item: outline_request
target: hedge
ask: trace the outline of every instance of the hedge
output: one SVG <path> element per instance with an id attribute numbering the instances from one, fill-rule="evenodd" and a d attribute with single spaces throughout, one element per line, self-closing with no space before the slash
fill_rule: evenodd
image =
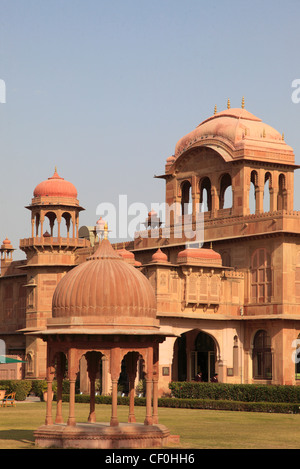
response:
<path id="1" fill-rule="evenodd" d="M 300 386 L 286 385 L 267 385 L 245 384 L 210 383 L 184 382 L 170 382 L 169 386 L 172 396 L 176 398 L 195 399 L 207 399 L 246 402 L 262 402 L 285 403 L 300 403 Z"/>
<path id="2" fill-rule="evenodd" d="M 233 411 L 256 412 L 280 413 L 300 414 L 300 405 L 295 403 L 284 403 L 262 402 L 248 402 L 224 400 L 202 399 L 167 398 L 158 398 L 158 407 L 178 408 L 189 409 L 199 409 L 222 410 Z M 95 397 L 96 404 L 111 404 L 112 400 L 112 396 L 106 396 L 100 395 Z M 74 400 L 78 403 L 90 403 L 90 395 L 76 395 Z M 118 405 L 129 405 L 129 397 L 118 397 Z M 136 398 L 135 399 L 135 406 L 146 406 L 146 398 Z M 69 395 L 65 394 L 62 398 L 64 402 L 69 402 Z"/>

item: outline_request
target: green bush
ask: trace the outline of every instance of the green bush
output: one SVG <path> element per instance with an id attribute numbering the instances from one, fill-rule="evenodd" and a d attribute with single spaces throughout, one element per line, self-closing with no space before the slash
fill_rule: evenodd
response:
<path id="1" fill-rule="evenodd" d="M 15 392 L 16 394 L 15 399 L 18 401 L 24 401 L 30 392 L 32 387 L 32 381 L 30 380 L 0 380 L 0 386 L 4 389 L 9 393 Z"/>
<path id="2" fill-rule="evenodd" d="M 300 403 L 300 386 L 286 385 L 268 385 L 246 384 L 209 383 L 185 382 L 170 382 L 169 387 L 173 397 L 177 398 L 196 399 L 204 399 L 225 400 L 245 402 L 263 402 L 286 403 Z"/>

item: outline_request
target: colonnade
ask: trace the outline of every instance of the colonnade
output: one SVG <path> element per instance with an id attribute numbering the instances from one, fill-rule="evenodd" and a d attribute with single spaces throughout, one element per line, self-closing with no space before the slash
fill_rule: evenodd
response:
<path id="1" fill-rule="evenodd" d="M 117 408 L 118 410 L 118 382 L 121 370 L 121 362 L 124 357 L 129 381 L 129 406 L 128 423 L 132 423 L 136 422 L 134 407 L 135 391 L 134 385 L 136 376 L 138 360 L 141 354 L 145 359 L 146 403 L 146 412 L 144 425 L 158 424 L 158 342 L 154 346 L 150 345 L 145 349 L 132 349 L 125 351 L 120 349 L 120 347 L 112 347 L 106 350 L 88 351 L 84 353 L 87 361 L 87 369 L 90 382 L 90 409 L 88 419 L 89 423 L 96 423 L 95 402 L 95 382 L 97 373 L 99 370 L 101 357 L 106 353 L 109 360 L 109 365 L 112 386 L 111 391 L 112 400 L 110 426 L 119 426 Z M 66 369 L 66 354 L 68 358 L 68 376 L 70 388 L 69 395 L 69 414 L 67 422 L 68 426 L 76 426 L 75 409 L 75 386 L 78 370 L 79 372 L 79 360 L 82 355 L 82 351 L 75 348 L 71 348 L 66 352 L 53 353 L 48 345 L 47 350 L 47 405 L 45 425 L 53 425 L 52 410 L 52 386 L 55 375 L 57 380 L 56 413 L 55 424 L 63 424 L 62 411 L 62 389 L 63 381 Z"/>

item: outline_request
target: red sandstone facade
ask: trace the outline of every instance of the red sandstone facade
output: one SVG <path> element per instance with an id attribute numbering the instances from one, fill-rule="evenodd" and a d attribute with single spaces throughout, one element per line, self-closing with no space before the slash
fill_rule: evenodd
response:
<path id="1" fill-rule="evenodd" d="M 174 336 L 169 336 L 159 347 L 159 393 L 168 392 L 169 380 L 192 380 L 200 370 L 204 380 L 210 380 L 214 372 L 218 373 L 219 381 L 233 383 L 298 384 L 300 376 L 295 357 L 295 342 L 300 332 L 300 236 L 299 213 L 293 206 L 295 160 L 293 151 L 278 132 L 244 109 L 231 109 L 229 104 L 227 110 L 214 114 L 177 142 L 174 155 L 167 159 L 164 173 L 160 177 L 166 183 L 166 203 L 178 207 L 170 216 L 170 237 L 163 237 L 163 227 L 151 211 L 148 216 L 154 220 L 158 236 L 153 238 L 151 228 L 137 234 L 133 242 L 115 246 L 120 255 L 148 278 L 155 292 L 161 331 L 172 329 Z M 17 262 L 12 259 L 13 248 L 7 238 L 1 246 L 0 309 L 0 339 L 5 340 L 6 352 L 28 360 L 22 376 L 28 378 L 46 377 L 46 343 L 30 333 L 45 329 L 52 320 L 52 298 L 57 285 L 67 272 L 85 261 L 97 249 L 96 227 L 78 229 L 80 208 L 75 187 L 61 178 L 55 170 L 53 177 L 37 186 L 31 204 L 27 207 L 31 213 L 31 237 L 20 241 L 20 247 L 26 254 L 26 260 Z M 204 243 L 201 247 L 183 234 L 178 239 L 177 232 L 184 225 L 196 229 L 198 203 L 204 208 Z M 102 392 L 110 393 L 111 377 L 106 365 L 101 363 Z M 84 391 L 88 385 L 84 378 L 87 362 L 81 361 L 81 383 Z M 49 232 L 44 232 L 45 220 L 49 220 Z M 231 201 L 226 197 L 231 190 Z"/>

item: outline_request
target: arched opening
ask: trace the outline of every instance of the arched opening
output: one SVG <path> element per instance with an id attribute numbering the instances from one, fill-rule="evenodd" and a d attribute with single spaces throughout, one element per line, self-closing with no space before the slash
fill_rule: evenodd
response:
<path id="1" fill-rule="evenodd" d="M 217 353 L 216 344 L 212 336 L 202 331 L 194 330 L 182 334 L 179 338 L 176 339 L 174 346 L 174 360 L 172 373 L 175 379 L 179 381 L 187 381 L 194 380 L 198 373 L 202 372 L 202 381 L 210 381 L 213 377 L 216 370 L 216 361 Z"/>
<path id="2" fill-rule="evenodd" d="M 254 169 L 252 172 L 251 170 L 250 185 L 249 200 L 249 204 L 250 214 L 255 214 L 256 210 L 256 189 L 258 186 L 258 175 L 256 171 Z"/>
<path id="3" fill-rule="evenodd" d="M 272 186 L 271 172 L 267 172 L 265 175 L 264 185 L 263 204 L 263 208 L 264 212 L 268 212 L 271 210 L 270 205 L 270 190 Z"/>
<path id="4" fill-rule="evenodd" d="M 226 251 L 224 251 L 220 253 L 221 255 L 222 261 L 222 265 L 227 267 L 231 267 L 231 257 L 230 252 Z"/>
<path id="5" fill-rule="evenodd" d="M 195 342 L 195 349 L 192 353 L 191 372 L 192 377 L 195 377 L 198 373 L 202 373 L 202 381 L 207 382 L 211 381 L 215 373 L 216 349 L 214 339 L 208 334 L 200 331 L 197 336 Z"/>
<path id="6" fill-rule="evenodd" d="M 200 202 L 201 210 L 202 212 L 211 211 L 212 207 L 211 186 L 210 178 L 206 177 L 200 181 Z"/>
<path id="7" fill-rule="evenodd" d="M 270 337 L 265 330 L 260 330 L 255 333 L 253 344 L 253 379 L 272 379 L 272 362 L 271 341 Z"/>
<path id="8" fill-rule="evenodd" d="M 57 236 L 57 223 L 55 224 L 56 220 L 57 222 L 56 214 L 53 212 L 48 212 L 45 214 L 45 218 L 43 226 L 43 233 L 41 233 L 41 236 L 49 236 L 54 237 L 52 236 Z"/>
<path id="9" fill-rule="evenodd" d="M 34 217 L 35 223 L 35 236 L 38 237 L 39 235 L 40 221 L 40 214 L 38 213 L 36 213 Z M 40 234 L 41 237 L 43 235 L 41 234 Z"/>
<path id="10" fill-rule="evenodd" d="M 278 188 L 277 205 L 277 209 L 280 210 L 286 210 L 287 208 L 287 202 L 286 183 L 286 179 L 284 174 L 280 174 L 279 176 L 278 183 Z"/>
<path id="11" fill-rule="evenodd" d="M 182 183 L 181 190 L 181 211 L 182 215 L 185 215 L 192 214 L 192 189 L 191 184 L 189 181 L 185 181 Z"/>
<path id="12" fill-rule="evenodd" d="M 62 215 L 62 219 L 64 219 L 65 223 L 61 223 L 60 232 L 60 236 L 63 237 L 69 238 L 71 233 L 71 237 L 73 236 L 70 230 L 72 218 L 70 213 L 68 212 L 64 212 Z"/>
<path id="13" fill-rule="evenodd" d="M 228 173 L 223 175 L 222 176 L 220 182 L 219 208 L 222 209 L 231 208 L 232 206 L 232 184 L 231 177 Z"/>

